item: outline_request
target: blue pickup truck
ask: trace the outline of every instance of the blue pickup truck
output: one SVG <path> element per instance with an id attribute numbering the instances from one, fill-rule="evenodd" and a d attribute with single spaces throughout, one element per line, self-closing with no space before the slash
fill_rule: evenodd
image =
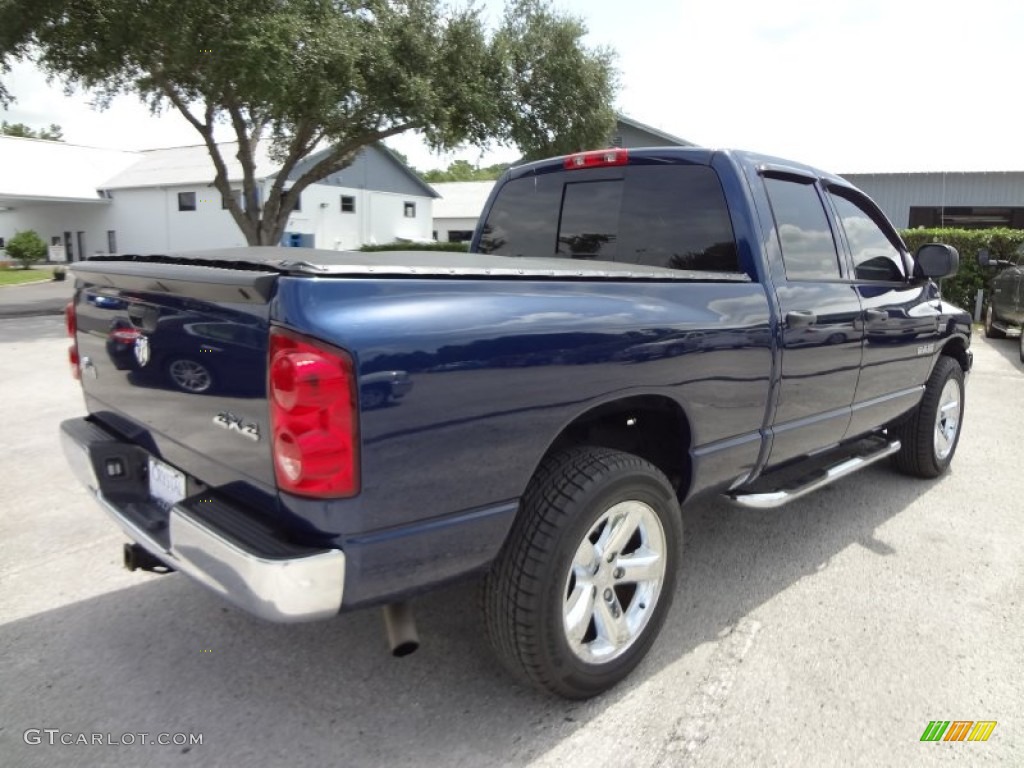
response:
<path id="1" fill-rule="evenodd" d="M 81 480 L 127 535 L 125 565 L 155 571 L 180 570 L 252 613 L 275 622 L 304 621 L 380 605 L 394 653 L 410 652 L 418 641 L 408 598 L 454 580 L 481 575 L 484 624 L 498 657 L 524 680 L 561 696 L 583 698 L 602 692 L 626 676 L 649 650 L 671 607 L 682 554 L 681 505 L 717 493 L 749 508 L 774 508 L 884 458 L 906 474 L 932 479 L 947 470 L 956 449 L 964 410 L 964 381 L 972 362 L 969 315 L 942 300 L 935 280 L 956 272 L 960 256 L 949 246 L 929 243 L 912 256 L 876 205 L 844 180 L 802 165 L 741 152 L 664 148 L 587 152 L 513 168 L 498 180 L 468 253 L 346 253 L 270 248 L 95 259 L 73 265 L 77 293 L 67 312 L 72 372 L 81 380 L 88 416 L 62 423 L 65 455 Z"/>

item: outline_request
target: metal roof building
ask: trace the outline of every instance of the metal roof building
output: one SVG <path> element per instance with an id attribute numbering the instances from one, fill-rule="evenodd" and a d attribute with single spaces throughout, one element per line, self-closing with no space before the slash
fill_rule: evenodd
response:
<path id="1" fill-rule="evenodd" d="M 868 173 L 841 174 L 849 181 L 874 199 L 897 228 L 936 227 L 984 228 L 997 227 L 1024 228 L 1024 171 L 965 171 L 961 172 Z"/>

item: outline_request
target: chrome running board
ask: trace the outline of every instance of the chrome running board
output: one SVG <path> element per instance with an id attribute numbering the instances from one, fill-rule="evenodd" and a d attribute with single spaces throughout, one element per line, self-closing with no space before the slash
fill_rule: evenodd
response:
<path id="1" fill-rule="evenodd" d="M 749 490 L 737 489 L 727 494 L 727 498 L 734 503 L 745 508 L 762 509 L 776 508 L 839 480 L 899 451 L 901 447 L 900 440 L 892 440 L 871 451 L 848 457 L 832 465 L 816 470 L 793 485 L 763 492 L 753 492 Z"/>

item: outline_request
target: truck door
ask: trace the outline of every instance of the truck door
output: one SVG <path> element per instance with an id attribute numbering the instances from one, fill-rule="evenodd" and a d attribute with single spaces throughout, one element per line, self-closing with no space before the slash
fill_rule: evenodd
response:
<path id="1" fill-rule="evenodd" d="M 1018 266 L 1013 271 L 1013 293 L 1014 299 L 1009 314 L 1009 318 L 1015 323 L 1020 324 L 1024 324 L 1024 267 Z"/>
<path id="2" fill-rule="evenodd" d="M 909 256 L 884 216 L 870 200 L 855 190 L 839 186 L 829 186 L 828 199 L 838 219 L 837 227 L 849 258 L 852 277 L 863 311 L 864 346 L 862 367 L 856 390 L 851 421 L 846 437 L 853 437 L 884 425 L 914 406 L 932 367 L 940 338 L 940 313 L 936 288 L 929 280 L 908 281 Z"/>
<path id="3" fill-rule="evenodd" d="M 762 172 L 781 258 L 770 260 L 781 313 L 781 382 L 772 430 L 773 440 L 769 463 L 776 464 L 839 442 L 847 432 L 861 361 L 860 303 L 855 288 L 844 273 L 836 237 L 815 179 L 797 174 Z"/>

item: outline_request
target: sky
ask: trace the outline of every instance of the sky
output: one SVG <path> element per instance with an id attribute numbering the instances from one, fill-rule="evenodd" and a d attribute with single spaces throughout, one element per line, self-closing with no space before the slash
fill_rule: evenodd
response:
<path id="1" fill-rule="evenodd" d="M 1024 171 L 1024 138 L 1018 88 L 1024 30 L 1024 4 L 1017 0 L 764 0 L 554 0 L 557 7 L 583 19 L 589 30 L 586 44 L 615 48 L 621 86 L 615 108 L 634 119 L 703 146 L 748 149 L 805 163 L 838 173 L 929 171 Z M 39 127 L 55 123 L 62 125 L 66 141 L 93 146 L 136 149 L 199 143 L 199 135 L 173 110 L 155 118 L 133 97 L 121 97 L 104 113 L 91 109 L 88 94 L 65 95 L 59 83 L 50 84 L 27 63 L 4 78 L 18 101 L 0 118 Z M 388 141 L 421 170 L 445 166 L 456 158 L 486 165 L 519 157 L 515 149 L 481 152 L 478 148 L 441 156 L 431 154 L 414 135 Z M 481 4 L 493 19 L 501 12 L 502 2 L 487 0 Z"/>

